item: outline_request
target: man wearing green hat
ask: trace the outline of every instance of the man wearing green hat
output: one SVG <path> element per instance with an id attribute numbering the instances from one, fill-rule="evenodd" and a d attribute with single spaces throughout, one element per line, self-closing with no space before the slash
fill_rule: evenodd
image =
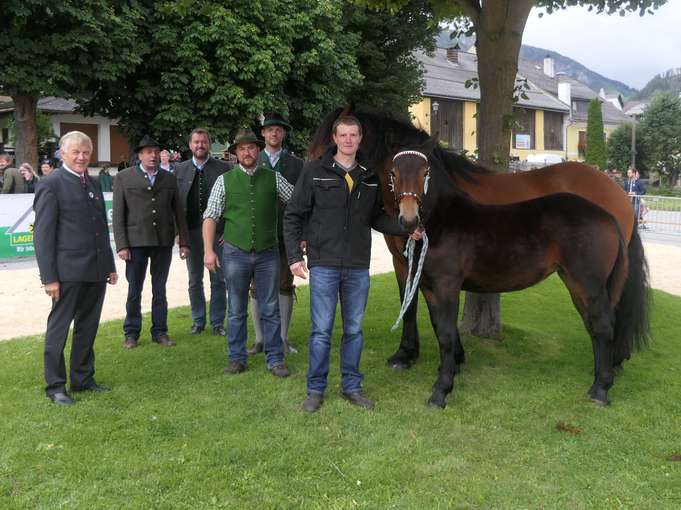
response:
<path id="1" fill-rule="evenodd" d="M 212 189 L 204 215 L 203 229 L 204 251 L 204 264 L 213 273 L 220 265 L 220 259 L 213 249 L 217 225 L 224 218 L 224 244 L 222 262 L 228 289 L 228 315 L 227 340 L 230 363 L 224 370 L 226 374 L 237 374 L 246 370 L 248 365 L 248 354 L 246 348 L 249 288 L 251 281 L 255 281 L 256 292 L 258 296 L 267 368 L 276 377 L 286 377 L 290 374 L 284 362 L 284 354 L 281 339 L 279 309 L 277 295 L 279 280 L 279 261 L 277 231 L 278 197 L 286 203 L 290 197 L 294 187 L 278 172 L 257 164 L 258 153 L 265 145 L 251 130 L 241 130 L 229 150 L 236 155 L 239 165 L 216 181 Z"/>
<path id="2" fill-rule="evenodd" d="M 304 164 L 303 160 L 289 152 L 283 145 L 284 140 L 291 128 L 290 124 L 285 121 L 281 114 L 275 112 L 266 115 L 262 123 L 261 134 L 265 142 L 265 146 L 258 156 L 258 164 L 269 168 L 282 174 L 288 182 L 295 186 Z M 284 214 L 285 204 L 279 200 L 278 238 L 280 263 L 279 297 L 278 295 L 281 327 L 281 337 L 285 353 L 297 353 L 295 346 L 289 341 L 288 334 L 292 313 L 294 294 L 293 275 L 290 270 L 283 241 L 283 234 L 282 219 Z M 256 338 L 254 344 L 248 352 L 253 355 L 263 351 L 263 339 L 257 295 L 252 295 L 252 307 L 253 321 Z"/>

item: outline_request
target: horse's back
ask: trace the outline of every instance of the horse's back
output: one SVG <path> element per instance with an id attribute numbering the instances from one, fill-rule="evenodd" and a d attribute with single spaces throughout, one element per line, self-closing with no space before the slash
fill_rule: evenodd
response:
<path id="1" fill-rule="evenodd" d="M 603 208 L 615 218 L 627 244 L 633 231 L 634 215 L 630 199 L 620 186 L 602 172 L 582 163 L 566 162 L 525 172 L 513 173 L 477 173 L 474 181 L 458 180 L 458 184 L 475 200 L 481 204 L 492 205 L 512 204 L 559 193 L 569 193 L 577 195 Z"/>

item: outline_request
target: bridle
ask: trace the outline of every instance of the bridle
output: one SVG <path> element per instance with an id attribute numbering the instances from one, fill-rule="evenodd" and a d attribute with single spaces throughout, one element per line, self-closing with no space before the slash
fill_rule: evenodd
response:
<path id="1" fill-rule="evenodd" d="M 427 194 L 430 175 L 430 166 L 428 166 L 425 172 L 423 193 L 419 194 L 414 192 L 403 192 L 397 193 L 395 186 L 395 173 L 394 168 L 391 168 L 389 174 L 390 179 L 389 188 L 393 194 L 396 208 L 399 208 L 399 205 L 403 198 L 409 197 L 414 198 L 418 204 L 419 210 L 422 208 L 423 199 L 422 197 Z M 400 157 L 410 155 L 419 157 L 429 163 L 428 157 L 424 153 L 413 150 L 407 150 L 396 153 L 393 159 L 393 163 Z"/>

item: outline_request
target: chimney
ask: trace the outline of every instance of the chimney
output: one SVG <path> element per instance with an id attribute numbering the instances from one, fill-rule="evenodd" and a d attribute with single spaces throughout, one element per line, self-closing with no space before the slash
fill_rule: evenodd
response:
<path id="1" fill-rule="evenodd" d="M 556 77 L 555 76 L 555 63 L 554 59 L 547 54 L 544 58 L 544 66 L 543 70 L 546 75 L 552 78 Z"/>
<path id="2" fill-rule="evenodd" d="M 458 43 L 453 47 L 451 47 L 447 48 L 447 58 L 450 62 L 454 63 L 458 63 L 458 56 L 460 49 Z"/>
<path id="3" fill-rule="evenodd" d="M 569 107 L 571 108 L 571 84 L 568 82 L 562 82 L 558 84 L 558 99 Z"/>

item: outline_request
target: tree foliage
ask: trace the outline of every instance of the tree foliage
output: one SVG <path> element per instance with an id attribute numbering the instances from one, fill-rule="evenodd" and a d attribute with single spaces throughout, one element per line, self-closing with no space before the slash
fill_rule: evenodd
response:
<path id="1" fill-rule="evenodd" d="M 588 111 L 586 137 L 587 143 L 585 158 L 585 163 L 596 166 L 602 170 L 606 169 L 607 158 L 604 127 L 603 124 L 601 103 L 597 98 L 590 101 Z"/>
<path id="2" fill-rule="evenodd" d="M 17 159 L 37 163 L 36 104 L 40 96 L 73 97 L 89 79 L 114 79 L 138 59 L 131 44 L 135 37 L 135 25 L 140 13 L 123 0 L 64 0 L 57 2 L 46 0 L 3 0 L 0 8 L 3 28 L 0 32 L 0 54 L 5 55 L 0 76 L 0 91 L 12 97 L 16 107 Z"/>
<path id="3" fill-rule="evenodd" d="M 646 109 L 639 125 L 640 139 L 645 151 L 642 159 L 649 169 L 658 171 L 669 184 L 676 183 L 681 172 L 681 100 L 675 93 L 662 93 L 654 97 Z"/>
<path id="4" fill-rule="evenodd" d="M 617 170 L 623 175 L 631 164 L 632 160 L 631 146 L 632 140 L 632 124 L 624 124 L 615 129 L 607 140 L 608 168 Z M 636 132 L 636 167 L 643 174 L 647 172 L 647 167 L 644 162 L 645 158 L 645 152 L 641 142 L 640 131 L 637 125 Z"/>

